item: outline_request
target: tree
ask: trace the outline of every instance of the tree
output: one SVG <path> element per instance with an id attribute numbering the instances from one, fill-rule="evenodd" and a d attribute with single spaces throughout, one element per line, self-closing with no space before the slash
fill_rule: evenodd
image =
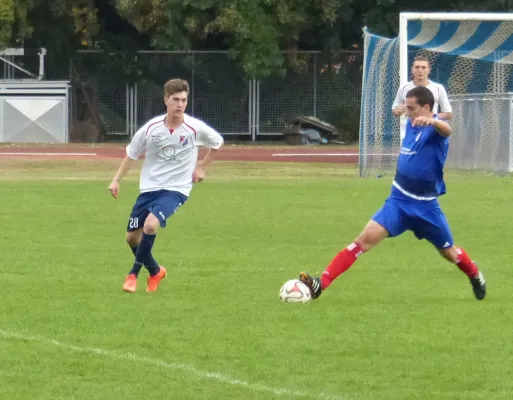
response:
<path id="1" fill-rule="evenodd" d="M 78 41 L 85 45 L 92 44 L 93 39 L 98 32 L 98 24 L 94 0 L 54 0 L 50 2 L 43 0 L 0 0 L 0 47 L 5 47 L 9 45 L 20 47 L 26 46 L 27 41 L 32 44 L 51 44 L 49 38 L 59 41 Z M 67 34 L 62 35 L 63 31 Z"/>
<path id="2" fill-rule="evenodd" d="M 0 49 L 8 46 L 11 38 L 11 34 L 12 28 L 14 21 L 14 7 L 13 0 L 0 0 Z"/>
<path id="3" fill-rule="evenodd" d="M 319 40 L 336 47 L 339 41 L 332 38 L 338 36 L 334 30 L 327 29 L 352 18 L 351 1 L 323 0 L 256 0 L 243 2 L 235 0 L 117 0 L 116 5 L 119 12 L 139 29 L 149 34 L 153 39 L 153 46 L 163 49 L 186 50 L 197 47 L 193 45 L 215 38 L 218 46 L 228 50 L 233 58 L 239 61 L 248 76 L 255 77 L 267 76 L 281 70 L 284 62 L 283 50 L 288 50 L 293 55 L 300 47 L 300 41 L 306 32 L 316 32 Z M 294 63 L 293 57 L 288 61 Z"/>

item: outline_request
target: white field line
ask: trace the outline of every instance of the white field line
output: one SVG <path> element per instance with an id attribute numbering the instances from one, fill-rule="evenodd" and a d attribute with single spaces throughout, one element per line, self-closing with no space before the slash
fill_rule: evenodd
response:
<path id="1" fill-rule="evenodd" d="M 70 153 L 72 152 L 65 153 L 55 152 L 57 153 L 43 152 L 0 152 L 0 156 L 55 156 L 97 156 L 97 153 Z"/>
<path id="2" fill-rule="evenodd" d="M 0 337 L 7 339 L 13 339 L 23 341 L 40 343 L 55 346 L 75 352 L 81 353 L 92 354 L 101 357 L 150 365 L 171 370 L 179 370 L 194 375 L 198 378 L 212 380 L 234 386 L 242 387 L 250 391 L 271 393 L 277 396 L 286 396 L 310 398 L 330 400 L 345 400 L 342 397 L 323 393 L 316 393 L 316 394 L 284 388 L 280 388 L 268 386 L 234 378 L 228 375 L 217 372 L 211 372 L 198 369 L 191 365 L 169 362 L 163 360 L 141 356 L 133 353 L 123 353 L 101 348 L 87 347 L 78 346 L 43 337 L 39 335 L 28 335 L 13 331 L 0 329 Z"/>

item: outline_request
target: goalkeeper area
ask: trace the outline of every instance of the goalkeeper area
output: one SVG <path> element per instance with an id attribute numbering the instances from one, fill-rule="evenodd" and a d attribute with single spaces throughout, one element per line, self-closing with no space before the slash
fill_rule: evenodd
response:
<path id="1" fill-rule="evenodd" d="M 453 109 L 453 117 L 450 123 L 453 129 L 446 169 L 451 170 L 477 170 L 492 173 L 503 174 L 513 172 L 513 14 L 475 13 L 400 13 L 400 30 L 398 38 L 387 38 L 376 35 L 364 28 L 364 63 L 360 126 L 360 176 L 369 176 L 393 173 L 400 148 L 400 119 L 393 116 L 391 110 L 395 95 L 400 85 L 410 80 L 409 72 L 413 58 L 417 56 L 427 57 L 432 65 L 429 79 L 445 86 Z"/>

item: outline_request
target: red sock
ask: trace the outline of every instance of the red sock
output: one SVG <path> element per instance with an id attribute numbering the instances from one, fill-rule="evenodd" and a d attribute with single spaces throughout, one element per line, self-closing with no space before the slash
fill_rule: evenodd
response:
<path id="1" fill-rule="evenodd" d="M 323 290 L 327 288 L 337 277 L 349 269 L 356 260 L 363 252 L 361 247 L 358 243 L 354 242 L 337 254 L 325 270 L 321 276 L 321 285 Z"/>
<path id="2" fill-rule="evenodd" d="M 458 261 L 456 263 L 457 267 L 463 272 L 470 278 L 475 277 L 478 273 L 478 269 L 476 265 L 470 258 L 464 249 L 460 248 L 457 248 L 458 257 Z"/>

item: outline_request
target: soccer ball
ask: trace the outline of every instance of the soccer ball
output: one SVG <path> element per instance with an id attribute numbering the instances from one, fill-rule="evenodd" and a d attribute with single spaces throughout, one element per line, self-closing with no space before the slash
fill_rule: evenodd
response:
<path id="1" fill-rule="evenodd" d="M 311 299 L 311 293 L 308 287 L 301 281 L 296 279 L 292 279 L 284 283 L 280 289 L 279 293 L 279 297 L 282 302 L 289 303 L 308 303 Z"/>

